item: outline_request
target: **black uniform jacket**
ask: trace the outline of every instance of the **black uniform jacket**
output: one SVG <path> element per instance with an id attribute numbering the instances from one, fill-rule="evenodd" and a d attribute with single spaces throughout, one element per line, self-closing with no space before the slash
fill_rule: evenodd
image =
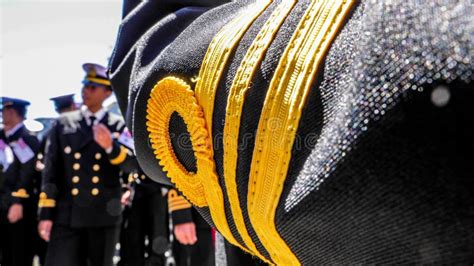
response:
<path id="1" fill-rule="evenodd" d="M 110 64 L 110 78 L 120 106 L 135 139 L 135 155 L 146 175 L 153 179 L 175 187 L 228 242 L 270 264 L 283 265 L 410 264 L 471 264 L 474 260 L 474 121 L 474 48 L 474 18 L 469 1 L 339 0 L 240 0 L 228 2 L 155 0 L 142 2 L 124 1 L 124 16 Z M 187 206 L 176 199 L 170 208 Z"/>
<path id="2" fill-rule="evenodd" d="M 114 225 L 120 221 L 121 209 L 120 201 L 121 193 L 120 175 L 122 170 L 127 171 L 134 168 L 133 154 L 127 148 L 119 143 L 117 138 L 123 131 L 125 126 L 121 117 L 108 112 L 100 122 L 108 127 L 114 137 L 112 152 L 109 154 L 94 141 L 92 130 L 79 110 L 60 117 L 48 136 L 44 161 L 45 167 L 43 172 L 42 189 L 39 203 L 41 220 L 52 220 L 56 223 L 77 227 L 90 227 Z"/>
<path id="3" fill-rule="evenodd" d="M 15 152 L 13 152 L 13 161 L 3 173 L 4 177 L 3 184 L 0 184 L 1 188 L 2 200 L 1 208 L 5 209 L 12 205 L 10 204 L 19 203 L 23 204 L 27 201 L 30 200 L 33 195 L 33 182 L 37 173 L 34 168 L 36 159 L 36 155 L 39 149 L 39 143 L 36 137 L 29 132 L 23 125 L 12 135 L 7 138 L 3 132 L 0 133 L 0 137 L 5 143 L 11 147 L 18 145 L 23 146 L 24 150 L 30 150 L 25 154 L 24 161 L 20 160 L 19 155 Z M 31 156 L 26 155 L 28 152 Z"/>

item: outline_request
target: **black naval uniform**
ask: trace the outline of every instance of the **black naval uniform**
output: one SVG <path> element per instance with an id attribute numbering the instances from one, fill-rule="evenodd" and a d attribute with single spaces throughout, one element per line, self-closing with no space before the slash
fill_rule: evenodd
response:
<path id="1" fill-rule="evenodd" d="M 46 146 L 45 166 L 39 204 L 41 208 L 40 215 L 40 220 L 52 220 L 53 224 L 46 261 L 46 265 L 83 265 L 88 257 L 90 265 L 112 265 L 112 257 L 118 234 L 117 229 L 121 221 L 121 206 L 120 202 L 121 192 L 120 171 L 135 168 L 135 161 L 130 151 L 118 142 L 117 137 L 123 132 L 125 127 L 122 118 L 107 111 L 99 122 L 106 126 L 111 132 L 114 137 L 112 152 L 108 153 L 95 142 L 93 138 L 92 125 L 94 118 L 87 119 L 82 111 L 74 111 L 61 116 L 49 134 Z"/>
<path id="2" fill-rule="evenodd" d="M 128 4 L 110 64 L 111 80 L 123 113 L 136 141 L 135 152 L 144 170 L 152 179 L 176 186 L 220 232 L 230 242 L 273 264 L 282 265 L 421 264 L 472 264 L 474 260 L 474 126 L 474 65 L 472 1 L 332 0 L 282 1 L 221 1 L 218 7 L 202 7 L 207 1 L 146 1 L 132 9 Z M 192 149 L 162 142 L 184 134 L 187 130 L 192 140 L 203 140 Z M 196 171 L 189 170 L 187 158 L 195 156 L 197 162 Z M 198 177 L 188 182 L 194 173 Z"/>
<path id="3" fill-rule="evenodd" d="M 181 266 L 201 266 L 208 265 L 210 266 L 215 264 L 215 252 L 212 229 L 209 225 L 189 202 L 174 189 L 170 189 L 168 193 L 168 204 L 174 226 L 185 223 L 193 222 L 196 228 L 197 242 L 193 245 L 182 245 L 176 239 L 173 243 L 173 252 L 176 261 L 176 265 Z"/>
<path id="4" fill-rule="evenodd" d="M 2 202 L 0 208 L 1 215 L 0 219 L 2 250 L 2 265 L 31 265 L 34 253 L 34 242 L 36 235 L 36 197 L 34 193 L 34 179 L 38 177 L 35 170 L 36 154 L 39 149 L 39 143 L 36 137 L 29 132 L 23 124 L 12 135 L 7 137 L 2 131 L 0 137 L 2 141 L 12 148 L 13 160 L 7 167 L 2 174 L 4 179 L 0 189 L 0 193 Z M 13 204 L 21 204 L 23 207 L 23 218 L 15 223 L 11 223 L 7 220 L 8 210 Z M 26 156 L 18 155 L 14 150 L 14 145 L 20 145 L 26 150 L 30 150 L 31 156 Z"/>
<path id="5" fill-rule="evenodd" d="M 165 252 L 171 247 L 168 238 L 169 234 L 168 213 L 166 194 L 167 189 L 162 185 L 151 180 L 141 171 L 137 171 L 129 174 L 129 182 L 132 192 L 131 204 L 124 209 L 124 221 L 122 227 L 120 238 L 121 247 L 120 252 L 120 260 L 119 265 L 123 266 L 127 265 L 131 266 L 150 265 L 165 265 Z M 145 238 L 148 238 L 148 245 L 145 245 Z M 145 253 L 149 254 L 145 259 Z"/>

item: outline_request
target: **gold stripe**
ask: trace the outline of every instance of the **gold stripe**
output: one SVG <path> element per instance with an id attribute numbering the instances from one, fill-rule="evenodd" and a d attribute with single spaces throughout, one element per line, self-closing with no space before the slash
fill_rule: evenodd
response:
<path id="1" fill-rule="evenodd" d="M 173 201 L 175 202 L 171 202 L 167 203 L 171 206 L 171 205 L 182 204 L 187 204 L 191 206 L 191 204 L 189 202 L 185 201 Z"/>
<path id="2" fill-rule="evenodd" d="M 195 91 L 196 97 L 199 104 L 203 110 L 206 123 L 209 134 L 212 138 L 212 121 L 214 106 L 215 95 L 217 90 L 218 85 L 231 53 L 236 47 L 242 37 L 256 18 L 258 18 L 271 2 L 268 0 L 261 0 L 244 10 L 233 20 L 224 27 L 221 30 L 213 39 L 209 46 L 200 69 L 199 76 L 196 84 Z"/>
<path id="3" fill-rule="evenodd" d="M 98 78 L 94 78 L 86 77 L 86 81 L 87 80 L 94 83 L 101 84 L 99 85 L 111 86 L 111 84 L 110 80 L 102 79 Z"/>
<path id="4" fill-rule="evenodd" d="M 206 124 L 208 134 L 212 140 L 212 121 L 215 96 L 218 85 L 230 55 L 237 45 L 242 37 L 255 20 L 267 7 L 272 2 L 269 0 L 261 0 L 242 11 L 238 16 L 220 30 L 218 34 L 214 37 L 209 46 L 200 69 L 199 75 L 195 89 L 195 93 L 198 104 L 202 107 Z M 232 244 L 239 247 L 245 251 L 251 253 L 248 249 L 239 244 L 230 230 L 225 215 L 223 195 L 219 183 L 215 181 L 215 184 L 206 185 L 206 196 L 208 199 L 211 216 L 219 232 Z M 213 158 L 213 146 L 211 140 L 210 144 L 211 158 Z M 214 168 L 212 173 L 217 178 Z"/>
<path id="5" fill-rule="evenodd" d="M 189 205 L 181 205 L 177 206 L 169 207 L 169 208 L 171 212 L 187 209 L 189 209 L 193 206 Z"/>
<path id="6" fill-rule="evenodd" d="M 189 202 L 183 201 L 185 202 L 177 202 L 169 203 L 169 206 L 184 205 L 186 205 L 190 207 L 192 206 Z"/>
<path id="7" fill-rule="evenodd" d="M 315 76 L 330 45 L 356 0 L 314 0 L 310 5 L 283 54 L 270 84 L 265 100 L 259 123 L 252 160 L 249 183 L 248 198 L 249 217 L 259 238 L 269 253 L 274 263 L 280 265 L 300 265 L 298 259 L 278 233 L 275 223 L 275 214 L 280 198 L 291 158 L 291 151 L 303 108 Z"/>
<path id="8" fill-rule="evenodd" d="M 125 161 L 126 158 L 128 153 L 128 149 L 122 146 L 120 146 L 120 152 L 118 156 L 110 160 L 110 163 L 114 165 L 116 165 L 120 164 Z"/>
<path id="9" fill-rule="evenodd" d="M 29 198 L 29 194 L 27 193 L 25 189 L 21 188 L 16 191 L 11 193 L 11 194 L 13 197 L 22 198 Z"/>
<path id="10" fill-rule="evenodd" d="M 52 199 L 40 199 L 38 203 L 38 207 L 43 208 L 52 208 L 56 206 L 56 201 Z"/>
<path id="11" fill-rule="evenodd" d="M 185 205 L 189 207 L 193 206 L 189 203 L 190 202 L 185 201 L 181 202 L 179 202 L 169 203 L 169 208 L 172 208 L 174 206 L 183 206 Z"/>
<path id="12" fill-rule="evenodd" d="M 185 202 L 189 202 L 183 197 L 174 197 L 176 198 L 169 199 L 168 202 L 171 203 L 176 203 Z"/>
<path id="13" fill-rule="evenodd" d="M 281 2 L 272 13 L 265 23 L 247 51 L 237 71 L 229 92 L 224 130 L 224 172 L 225 184 L 232 213 L 236 227 L 244 242 L 253 254 L 268 263 L 270 263 L 258 250 L 252 240 L 247 230 L 240 205 L 239 195 L 237 190 L 236 175 L 238 152 L 238 142 L 242 112 L 247 90 L 251 87 L 250 83 L 259 67 L 268 48 L 272 42 L 277 32 L 292 9 L 296 1 L 295 0 Z"/>

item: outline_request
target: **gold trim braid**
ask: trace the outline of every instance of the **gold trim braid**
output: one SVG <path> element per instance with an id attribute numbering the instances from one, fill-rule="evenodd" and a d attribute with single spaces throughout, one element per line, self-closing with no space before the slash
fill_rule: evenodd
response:
<path id="1" fill-rule="evenodd" d="M 198 103 L 202 108 L 204 113 L 208 134 L 212 139 L 212 124 L 215 96 L 219 83 L 231 53 L 236 47 L 243 36 L 253 23 L 268 6 L 272 2 L 269 0 L 261 0 L 242 11 L 239 15 L 221 29 L 213 39 L 210 44 L 202 63 L 195 89 L 195 93 Z M 248 249 L 237 242 L 229 228 L 223 231 L 219 228 L 217 228 L 222 235 L 232 244 L 239 247 L 245 251 L 251 253 Z M 224 207 L 222 198 L 222 202 L 218 208 L 210 208 L 211 217 L 220 217 L 223 226 L 226 219 Z M 206 185 L 207 190 L 213 189 L 214 199 L 218 194 L 219 202 L 222 194 L 220 186 L 211 187 Z M 211 142 L 210 144 L 211 158 L 213 158 L 213 147 Z M 227 220 L 224 227 L 228 228 Z"/>
<path id="2" fill-rule="evenodd" d="M 204 193 L 204 188 L 199 176 L 202 172 L 204 166 L 209 167 L 214 167 L 206 165 L 210 160 L 208 144 L 209 140 L 204 125 L 204 120 L 202 117 L 202 112 L 197 104 L 194 94 L 189 85 L 179 78 L 171 77 L 167 77 L 157 83 L 153 89 L 149 98 L 147 108 L 147 127 L 154 151 L 159 163 L 170 178 L 173 183 L 181 190 L 188 200 L 198 207 L 204 207 L 208 205 Z M 178 159 L 173 149 L 169 133 L 169 124 L 172 114 L 177 112 L 183 119 L 190 134 L 192 145 L 197 161 L 197 173 L 188 172 Z"/>
<path id="3" fill-rule="evenodd" d="M 129 150 L 123 146 L 120 146 L 120 153 L 114 158 L 110 160 L 110 163 L 114 165 L 116 165 L 120 164 L 125 161 L 126 158 Z"/>
<path id="4" fill-rule="evenodd" d="M 41 192 L 39 196 L 39 200 L 38 205 L 39 208 L 52 208 L 56 206 L 56 202 L 54 199 L 50 199 L 48 198 L 46 193 L 45 192 Z"/>
<path id="5" fill-rule="evenodd" d="M 225 215 L 223 194 L 220 187 L 211 148 L 211 141 L 207 132 L 202 110 L 198 104 L 189 85 L 179 78 L 173 77 L 168 77 L 159 81 L 152 90 L 147 106 L 147 127 L 155 155 L 163 169 L 171 180 L 182 191 L 184 196 L 194 205 L 200 207 L 209 207 L 211 217 L 217 229 L 233 244 L 240 246 L 233 236 L 228 225 Z M 169 124 L 171 116 L 176 111 L 183 119 L 189 133 L 196 160 L 197 173 L 188 172 L 179 161 L 174 153 L 169 134 Z"/>
<path id="6" fill-rule="evenodd" d="M 203 110 L 209 134 L 212 137 L 212 121 L 215 97 L 218 85 L 231 53 L 236 47 L 240 40 L 256 18 L 267 8 L 271 1 L 267 0 L 260 0 L 244 10 L 234 19 L 220 30 L 211 42 L 202 63 L 195 89 L 196 98 Z"/>
<path id="7" fill-rule="evenodd" d="M 224 143 L 224 174 L 225 184 L 232 213 L 236 227 L 244 242 L 251 252 L 267 263 L 270 263 L 258 250 L 248 232 L 241 209 L 236 180 L 237 171 L 238 146 L 241 118 L 246 95 L 256 71 L 260 68 L 261 63 L 267 50 L 284 21 L 287 16 L 292 9 L 296 1 L 282 1 L 275 9 L 265 23 L 247 51 L 237 71 L 228 95 L 223 143 Z"/>
<path id="8" fill-rule="evenodd" d="M 187 209 L 191 208 L 192 206 L 185 198 L 177 194 L 175 190 L 174 193 L 169 193 L 168 198 L 168 203 L 169 209 L 171 212 L 180 210 Z"/>
<path id="9" fill-rule="evenodd" d="M 86 77 L 86 81 L 87 80 L 94 83 L 101 84 L 99 85 L 111 86 L 111 84 L 110 80 L 98 78 Z"/>
<path id="10" fill-rule="evenodd" d="M 27 189 L 21 188 L 16 191 L 15 191 L 10 194 L 14 197 L 21 198 L 29 198 L 29 195 L 26 190 Z"/>
<path id="11" fill-rule="evenodd" d="M 250 220 L 260 240 L 269 253 L 273 262 L 278 265 L 300 265 L 299 260 L 279 234 L 275 222 L 275 215 L 291 159 L 291 153 L 300 118 L 315 76 L 330 45 L 356 0 L 313 0 L 305 13 L 282 56 L 276 69 L 268 90 L 259 122 L 251 166 L 248 195 L 248 207 Z"/>

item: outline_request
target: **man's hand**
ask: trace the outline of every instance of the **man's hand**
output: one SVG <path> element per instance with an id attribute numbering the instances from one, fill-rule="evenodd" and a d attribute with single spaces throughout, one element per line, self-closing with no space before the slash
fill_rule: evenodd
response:
<path id="1" fill-rule="evenodd" d="M 93 126 L 94 139 L 102 148 L 106 150 L 111 148 L 113 142 L 112 138 L 111 133 L 107 127 L 102 124 L 98 124 Z"/>
<path id="2" fill-rule="evenodd" d="M 22 219 L 23 217 L 23 207 L 21 204 L 15 203 L 17 204 L 13 204 L 9 209 L 8 214 L 8 219 L 10 223 L 15 223 Z"/>
<path id="3" fill-rule="evenodd" d="M 176 237 L 176 238 L 179 242 L 180 243 L 184 245 L 192 245 L 196 243 L 197 242 L 197 238 L 195 224 L 192 222 L 188 222 L 190 223 L 186 223 L 175 225 L 174 229 L 174 233 Z"/>
<path id="4" fill-rule="evenodd" d="M 127 190 L 122 194 L 121 201 L 122 206 L 126 206 L 130 204 L 131 192 L 129 189 Z"/>
<path id="5" fill-rule="evenodd" d="M 39 159 L 38 161 L 36 161 L 35 169 L 40 172 L 40 171 L 44 170 L 45 166 Z"/>
<path id="6" fill-rule="evenodd" d="M 38 227 L 38 232 L 41 238 L 47 242 L 49 242 L 50 238 L 50 234 L 52 229 L 53 223 L 51 220 L 43 220 L 39 222 Z"/>

